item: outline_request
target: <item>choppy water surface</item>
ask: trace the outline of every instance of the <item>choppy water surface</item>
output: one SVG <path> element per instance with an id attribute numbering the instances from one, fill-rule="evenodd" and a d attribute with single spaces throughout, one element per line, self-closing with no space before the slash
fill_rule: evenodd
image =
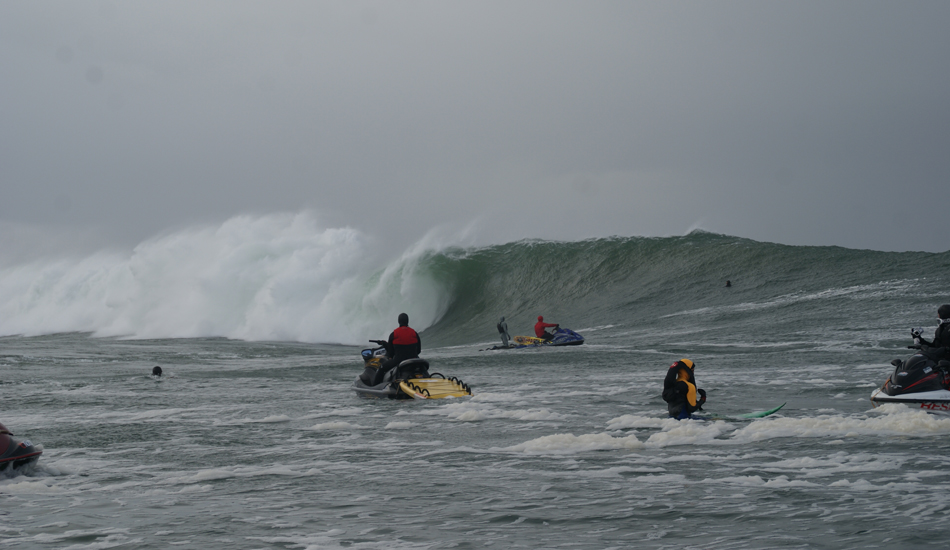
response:
<path id="1" fill-rule="evenodd" d="M 492 343 L 426 349 L 433 371 L 460 377 L 473 386 L 474 398 L 426 402 L 360 400 L 349 388 L 362 366 L 356 347 L 204 339 L 124 341 L 73 334 L 0 338 L 1 421 L 18 434 L 46 447 L 34 471 L 0 481 L 0 548 L 469 548 L 893 548 L 950 546 L 950 532 L 945 528 L 950 419 L 897 406 L 872 409 L 867 396 L 888 372 L 887 360 L 902 353 L 898 345 L 870 346 L 860 354 L 825 339 L 756 343 L 734 337 L 662 344 L 646 331 L 623 326 L 575 327 L 589 337 L 586 346 L 564 349 L 479 352 Z M 681 355 L 696 359 L 698 384 L 709 392 L 709 411 L 731 415 L 789 402 L 779 414 L 752 423 L 666 420 L 659 392 L 666 366 Z M 160 380 L 149 375 L 153 365 L 161 365 L 166 373 Z"/>
<path id="2" fill-rule="evenodd" d="M 513 548 L 867 548 L 950 547 L 945 500 L 949 490 L 950 418 L 894 406 L 872 409 L 869 394 L 890 372 L 889 360 L 908 354 L 909 327 L 933 328 L 937 305 L 950 302 L 950 254 L 888 253 L 825 247 L 791 247 L 699 232 L 672 238 L 617 238 L 565 243 L 523 241 L 479 248 L 415 246 L 393 261 L 373 260 L 361 235 L 345 229 L 320 231 L 304 215 L 232 219 L 217 228 L 184 231 L 147 241 L 126 256 L 117 253 L 0 267 L 0 335 L 0 379 L 0 423 L 46 447 L 34 471 L 0 481 L 0 548 Z M 362 368 L 358 346 L 303 344 L 289 340 L 358 343 L 388 335 L 399 311 L 407 311 L 435 371 L 461 378 L 473 387 L 473 398 L 426 402 L 360 400 L 349 387 Z M 697 381 L 709 393 L 708 412 L 728 416 L 788 403 L 778 415 L 751 422 L 667 420 L 659 389 L 668 365 L 684 356 L 697 362 Z M 505 314 L 513 336 L 528 333 L 538 314 L 582 333 L 588 342 L 578 348 L 480 352 L 494 343 L 496 319 Z M 165 369 L 161 380 L 149 375 L 154 364 Z"/>

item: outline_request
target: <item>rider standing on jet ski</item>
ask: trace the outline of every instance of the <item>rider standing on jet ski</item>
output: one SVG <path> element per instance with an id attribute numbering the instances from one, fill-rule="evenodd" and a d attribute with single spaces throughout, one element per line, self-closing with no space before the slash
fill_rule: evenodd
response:
<path id="1" fill-rule="evenodd" d="M 378 342 L 386 348 L 388 359 L 382 364 L 377 375 L 377 380 L 381 379 L 383 374 L 399 365 L 402 361 L 414 358 L 418 358 L 421 351 L 421 340 L 417 332 L 408 326 L 409 320 L 407 313 L 400 313 L 397 320 L 399 325 L 390 335 L 388 341 L 384 342 Z"/>
<path id="2" fill-rule="evenodd" d="M 540 338 L 546 341 L 549 341 L 553 339 L 553 334 L 546 332 L 544 328 L 550 327 L 559 328 L 559 324 L 554 324 L 544 323 L 543 316 L 539 315 L 538 320 L 534 327 L 536 337 Z"/>
<path id="3" fill-rule="evenodd" d="M 921 336 L 919 330 L 912 330 L 912 336 L 914 339 L 915 343 L 922 344 L 932 348 L 936 359 L 946 358 L 950 357 L 950 304 L 944 304 L 938 308 L 938 320 L 940 324 L 935 331 L 933 340 L 929 342 Z"/>
<path id="4" fill-rule="evenodd" d="M 700 409 L 706 400 L 706 392 L 701 389 L 697 389 L 694 374 L 694 364 L 691 360 L 683 358 L 670 366 L 664 381 L 664 386 L 662 397 L 668 404 L 669 417 L 679 419 L 691 418 L 692 413 Z"/>

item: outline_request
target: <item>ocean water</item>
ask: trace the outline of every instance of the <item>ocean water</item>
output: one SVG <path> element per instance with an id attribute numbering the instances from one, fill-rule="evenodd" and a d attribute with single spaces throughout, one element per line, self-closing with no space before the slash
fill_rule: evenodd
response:
<path id="1" fill-rule="evenodd" d="M 911 326 L 933 331 L 937 305 L 950 302 L 950 254 L 896 253 L 778 245 L 700 232 L 676 238 L 616 238 L 567 243 L 524 241 L 482 248 L 423 243 L 392 260 L 373 260 L 366 237 L 351 229 L 319 229 L 304 216 L 234 219 L 220 226 L 171 234 L 142 244 L 129 254 L 110 253 L 0 265 L 0 423 L 45 448 L 39 463 L 18 475 L 0 477 L 0 548 L 592 548 L 716 549 L 949 547 L 946 496 L 950 490 L 950 418 L 901 406 L 872 407 L 868 397 L 890 372 L 889 360 L 907 355 Z M 359 399 L 349 386 L 361 371 L 361 343 L 388 335 L 400 310 L 409 312 L 433 371 L 459 377 L 474 389 L 472 397 L 429 402 Z M 660 390 L 667 366 L 683 356 L 695 360 L 697 381 L 708 393 L 707 412 L 731 415 L 787 404 L 778 414 L 756 421 L 667 420 Z M 505 314 L 512 334 L 528 334 L 537 314 L 584 334 L 586 345 L 568 348 L 484 351 L 499 342 L 493 324 Z M 163 366 L 164 377 L 149 375 L 154 365 Z"/>

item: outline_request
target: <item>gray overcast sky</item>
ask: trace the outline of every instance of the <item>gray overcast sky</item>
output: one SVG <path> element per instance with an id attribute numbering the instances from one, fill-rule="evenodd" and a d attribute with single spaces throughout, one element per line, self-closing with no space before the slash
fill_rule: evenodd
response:
<path id="1" fill-rule="evenodd" d="M 857 248 L 942 251 L 950 249 L 944 226 L 950 164 L 950 2 L 794 1 L 710 2 L 452 2 L 0 1 L 0 228 L 9 247 L 14 235 L 94 235 L 97 243 L 131 245 L 167 229 L 243 215 L 314 209 L 329 225 L 352 225 L 401 246 L 413 241 L 433 227 L 475 224 L 480 240 L 497 243 L 531 236 L 571 240 L 597 236 L 682 234 L 693 228 L 788 244 L 838 245 Z"/>

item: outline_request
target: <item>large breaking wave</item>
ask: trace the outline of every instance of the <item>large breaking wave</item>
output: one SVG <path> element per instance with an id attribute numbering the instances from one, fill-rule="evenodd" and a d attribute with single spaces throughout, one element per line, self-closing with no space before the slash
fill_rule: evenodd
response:
<path id="1" fill-rule="evenodd" d="M 727 325 L 730 331 L 765 330 L 780 324 L 784 333 L 820 316 L 823 323 L 854 324 L 854 312 L 866 307 L 913 319 L 941 302 L 950 302 L 947 287 L 950 254 L 890 253 L 827 247 L 786 246 L 696 231 L 680 238 L 617 237 L 571 242 L 524 241 L 481 247 L 441 246 L 423 239 L 394 259 L 384 259 L 374 252 L 374 238 L 353 228 L 323 228 L 310 213 L 235 217 L 219 225 L 182 230 L 143 242 L 129 253 L 103 252 L 80 258 L 61 258 L 0 267 L 0 335 L 33 335 L 80 330 L 102 336 L 156 338 L 217 336 L 251 340 L 283 340 L 357 344 L 389 333 L 399 312 L 409 312 L 414 328 L 427 331 L 427 343 L 462 344 L 494 338 L 493 324 L 504 314 L 515 334 L 528 331 L 538 313 L 576 329 L 610 325 L 625 327 L 626 333 L 692 331 Z"/>
<path id="2" fill-rule="evenodd" d="M 77 259 L 44 260 L 0 269 L 0 333 L 30 335 L 83 330 L 97 335 L 155 338 L 220 336 L 239 339 L 353 343 L 386 334 L 399 311 L 412 310 L 415 324 L 427 327 L 443 315 L 452 294 L 445 281 L 433 280 L 425 270 L 426 247 L 418 246 L 383 268 L 377 267 L 371 238 L 352 228 L 321 228 L 311 214 L 234 217 L 220 225 L 184 230 L 141 243 L 129 254 L 103 252 Z"/>

